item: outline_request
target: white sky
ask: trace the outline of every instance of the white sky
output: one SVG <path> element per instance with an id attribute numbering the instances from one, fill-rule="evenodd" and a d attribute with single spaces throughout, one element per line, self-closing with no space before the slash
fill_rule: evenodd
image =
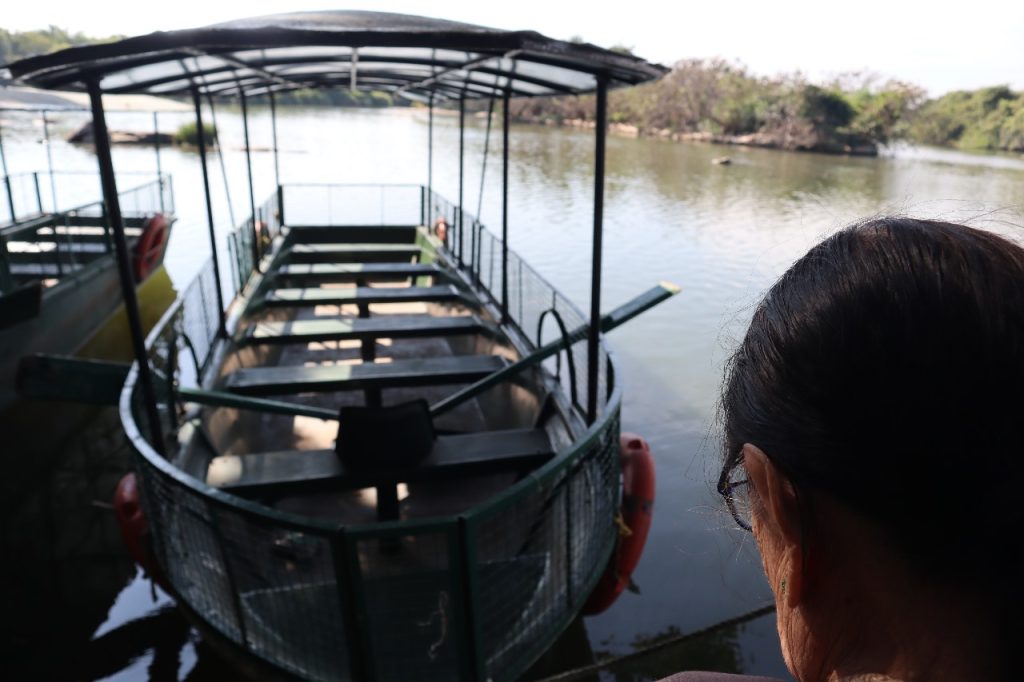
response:
<path id="1" fill-rule="evenodd" d="M 532 29 L 559 39 L 578 35 L 601 46 L 628 45 L 644 58 L 669 64 L 681 58 L 718 56 L 740 61 L 762 76 L 799 70 L 818 80 L 843 72 L 862 70 L 910 81 L 927 88 L 933 96 L 950 90 L 1004 84 L 1024 90 L 1024 3 L 1020 0 L 973 0 L 969 2 L 885 0 L 692 0 L 686 3 L 631 0 L 609 3 L 544 0 L 454 0 L 369 2 L 354 0 L 300 0 L 292 4 L 276 0 L 181 0 L 159 3 L 93 0 L 5 0 L 0 27 L 12 30 L 38 29 L 52 24 L 93 35 L 128 34 L 199 26 L 237 18 L 294 10 L 335 8 L 380 10 L 431 16 L 508 29 Z"/>

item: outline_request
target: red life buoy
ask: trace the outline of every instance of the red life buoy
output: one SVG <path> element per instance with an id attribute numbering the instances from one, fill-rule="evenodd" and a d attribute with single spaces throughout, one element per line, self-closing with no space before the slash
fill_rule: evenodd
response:
<path id="1" fill-rule="evenodd" d="M 122 539 L 132 558 L 158 584 L 166 588 L 166 584 L 149 548 L 148 541 L 148 523 L 141 505 L 140 493 L 135 473 L 127 473 L 119 482 L 115 490 L 113 505 Z"/>
<path id="2" fill-rule="evenodd" d="M 444 217 L 439 217 L 434 224 L 434 232 L 442 242 L 445 242 L 448 228 L 448 223 Z"/>
<path id="3" fill-rule="evenodd" d="M 640 559 L 651 524 L 655 494 L 655 465 L 648 445 L 642 437 L 631 433 L 621 433 L 620 438 L 620 457 L 623 473 L 623 493 L 620 514 L 616 519 L 619 529 L 620 537 L 609 563 L 583 608 L 584 615 L 596 615 L 610 607 L 630 582 L 630 578 Z"/>
<path id="4" fill-rule="evenodd" d="M 157 213 L 147 220 L 144 225 L 143 230 L 135 246 L 133 257 L 133 269 L 135 277 L 137 283 L 142 282 L 156 267 L 162 259 L 163 252 L 169 229 L 168 221 L 163 214 Z"/>

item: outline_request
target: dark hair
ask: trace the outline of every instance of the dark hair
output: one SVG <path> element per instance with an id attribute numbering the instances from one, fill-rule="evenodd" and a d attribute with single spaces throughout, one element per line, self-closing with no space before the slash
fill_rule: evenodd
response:
<path id="1" fill-rule="evenodd" d="M 757 307 L 747 334 L 728 365 L 719 412 L 724 428 L 724 469 L 736 467 L 743 443 L 758 445 L 804 495 L 827 494 L 879 525 L 922 573 L 938 579 L 1003 576 L 1017 582 L 1022 564 L 1020 533 L 1024 516 L 1021 485 L 1024 480 L 1024 249 L 999 236 L 961 225 L 903 218 L 883 218 L 847 227 L 814 247 L 782 276 Z"/>

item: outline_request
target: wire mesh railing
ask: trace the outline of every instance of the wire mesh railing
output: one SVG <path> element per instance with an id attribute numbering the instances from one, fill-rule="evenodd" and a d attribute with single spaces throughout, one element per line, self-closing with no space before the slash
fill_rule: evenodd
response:
<path id="1" fill-rule="evenodd" d="M 487 501 L 459 515 L 351 527 L 274 510 L 216 490 L 172 465 L 138 434 L 136 414 L 143 414 L 133 372 L 127 384 L 126 429 L 140 455 L 138 468 L 156 556 L 172 591 L 220 637 L 283 670 L 308 679 L 397 680 L 516 679 L 575 617 L 607 564 L 618 534 L 613 520 L 620 503 L 618 442 L 621 393 L 610 379 L 612 366 L 602 345 L 602 392 L 598 419 L 587 428 L 577 419 L 575 438 L 552 461 Z M 455 206 L 421 188 L 401 192 L 414 226 L 442 214 L 450 227 L 442 257 L 458 263 L 458 237 L 463 237 L 462 277 L 496 310 L 527 351 L 585 323 L 584 315 L 510 249 L 505 287 L 501 286 L 501 242 L 468 215 L 464 231 Z M 152 333 L 146 344 L 157 375 L 189 384 L 212 372 L 218 321 L 212 267 L 208 264 Z M 582 341 L 549 362 L 576 411 L 586 395 L 586 344 Z M 261 206 L 255 220 L 271 239 L 291 223 L 292 187 L 287 186 Z M 252 218 L 232 233 L 240 291 L 252 273 Z M 176 401 L 167 383 L 158 381 L 158 413 L 171 426 L 168 446 L 190 415 Z M 331 216 L 330 223 L 365 225 L 364 216 L 353 222 Z M 258 257 L 268 248 L 257 242 Z"/>
<path id="2" fill-rule="evenodd" d="M 23 281 L 35 279 L 58 279 L 80 269 L 113 251 L 112 231 L 107 219 L 103 201 L 84 204 L 55 213 L 33 214 L 0 228 L 0 257 L 4 262 L 4 272 L 9 273 L 8 282 L 0 282 L 0 288 L 6 289 Z M 167 176 L 118 192 L 128 238 L 136 238 L 147 219 L 159 212 L 174 213 L 171 180 Z M 22 175 L 22 179 L 29 178 L 32 185 L 31 175 Z"/>
<path id="3" fill-rule="evenodd" d="M 0 178 L 0 226 L 35 218 L 41 215 L 71 211 L 90 203 L 93 198 L 102 195 L 98 173 L 91 171 L 57 171 L 53 172 L 37 171 L 11 174 Z M 162 192 L 156 196 L 157 200 L 145 205 L 148 210 L 173 214 L 173 194 L 170 188 L 170 177 L 150 172 L 138 172 L 122 171 L 118 176 L 134 178 L 137 183 L 149 178 L 164 186 Z M 119 193 L 123 202 L 132 196 L 132 190 Z M 132 206 L 122 203 L 122 209 L 127 215 L 132 210 Z"/>

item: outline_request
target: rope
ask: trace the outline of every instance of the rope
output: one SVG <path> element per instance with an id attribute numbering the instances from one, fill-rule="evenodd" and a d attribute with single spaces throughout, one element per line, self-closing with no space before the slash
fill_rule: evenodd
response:
<path id="1" fill-rule="evenodd" d="M 590 665 L 570 670 L 537 680 L 536 682 L 574 682 L 586 679 L 607 668 L 639 659 L 654 653 L 707 635 L 718 630 L 732 627 L 768 614 L 775 611 L 775 604 L 771 603 L 751 611 L 693 632 L 678 635 L 627 654 L 612 658 Z"/>

